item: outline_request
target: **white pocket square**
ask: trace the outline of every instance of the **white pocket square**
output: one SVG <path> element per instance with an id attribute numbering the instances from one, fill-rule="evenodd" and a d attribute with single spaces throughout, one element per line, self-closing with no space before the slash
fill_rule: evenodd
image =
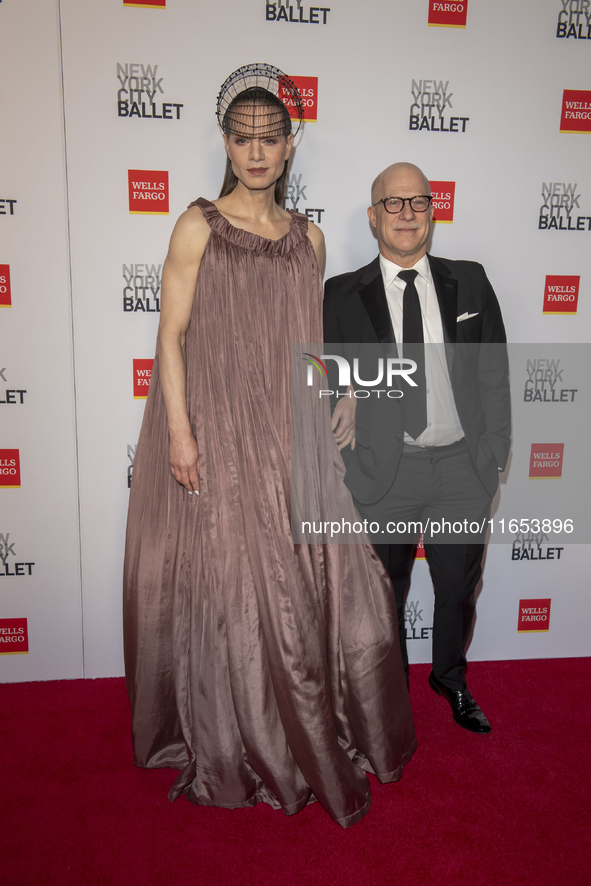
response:
<path id="1" fill-rule="evenodd" d="M 471 318 L 477 316 L 479 312 L 471 313 L 465 312 L 465 313 L 457 317 L 457 322 L 460 322 Z"/>

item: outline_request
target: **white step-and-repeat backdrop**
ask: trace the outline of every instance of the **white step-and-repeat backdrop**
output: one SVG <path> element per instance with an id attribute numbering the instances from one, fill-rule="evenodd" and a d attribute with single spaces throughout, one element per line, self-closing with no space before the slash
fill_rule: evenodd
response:
<path id="1" fill-rule="evenodd" d="M 501 491 L 516 478 L 547 479 L 547 513 L 514 516 L 552 518 L 552 501 L 561 483 L 589 470 L 564 447 L 563 431 L 590 381 L 556 346 L 589 340 L 591 279 L 591 9 L 589 0 L 331 0 L 324 8 L 299 0 L 266 4 L 264 0 L 126 0 L 0 0 L 0 678 L 6 682 L 122 674 L 121 575 L 126 506 L 158 322 L 161 270 L 174 220 L 196 196 L 216 197 L 225 159 L 214 113 L 218 87 L 231 71 L 254 60 L 272 63 L 293 77 L 305 97 L 307 121 L 291 166 L 287 206 L 305 212 L 327 235 L 329 275 L 360 267 L 377 254 L 366 216 L 370 182 L 383 167 L 400 159 L 415 162 L 425 170 L 437 199 L 432 253 L 483 262 L 500 299 L 510 341 L 536 344 L 528 365 L 532 408 L 545 410 L 542 437 L 516 448 Z M 470 657 L 475 660 L 589 655 L 588 545 L 553 543 L 551 531 L 515 525 L 505 544 L 489 546 Z M 416 562 L 407 609 L 410 661 L 429 661 L 433 600 L 426 563 Z M 514 393 L 516 405 L 527 397 L 521 377 Z"/>

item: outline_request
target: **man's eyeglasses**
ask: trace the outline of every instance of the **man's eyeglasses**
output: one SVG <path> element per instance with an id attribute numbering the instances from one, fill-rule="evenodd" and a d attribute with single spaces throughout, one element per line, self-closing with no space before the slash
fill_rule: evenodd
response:
<path id="1" fill-rule="evenodd" d="M 379 203 L 382 203 L 387 212 L 392 214 L 396 214 L 402 211 L 406 202 L 410 204 L 411 209 L 415 212 L 424 212 L 428 210 L 432 200 L 432 196 L 415 196 L 411 198 L 389 197 L 384 198 L 371 205 L 375 206 Z"/>

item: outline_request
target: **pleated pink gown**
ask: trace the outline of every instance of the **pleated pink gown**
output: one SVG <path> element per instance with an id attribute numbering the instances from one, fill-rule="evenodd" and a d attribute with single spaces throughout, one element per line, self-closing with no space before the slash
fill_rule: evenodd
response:
<path id="1" fill-rule="evenodd" d="M 371 800 L 366 770 L 383 782 L 396 781 L 416 746 L 413 723 L 399 649 L 396 611 L 391 587 L 376 553 L 367 545 L 292 545 L 290 532 L 290 351 L 293 342 L 321 342 L 321 279 L 304 216 L 293 212 L 290 232 L 275 242 L 233 227 L 208 200 L 196 201 L 212 229 L 200 267 L 186 343 L 188 416 L 199 447 L 200 496 L 190 495 L 171 477 L 168 461 L 168 428 L 156 357 L 134 466 L 127 531 L 124 582 L 124 632 L 127 687 L 131 703 L 134 752 L 137 766 L 181 769 L 168 795 L 174 799 L 183 793 L 195 804 L 231 808 L 251 806 L 261 801 L 292 815 L 316 798 L 337 823 L 347 828 L 367 813 Z M 343 468 L 327 419 L 322 446 L 332 448 L 338 495 L 349 496 L 341 481 Z M 310 453 L 319 450 L 318 440 L 310 440 Z"/>

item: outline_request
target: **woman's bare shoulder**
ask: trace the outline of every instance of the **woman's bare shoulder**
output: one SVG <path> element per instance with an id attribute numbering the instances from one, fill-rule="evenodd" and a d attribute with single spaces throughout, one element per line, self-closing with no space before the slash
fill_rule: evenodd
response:
<path id="1" fill-rule="evenodd" d="M 195 237 L 200 237 L 205 236 L 206 240 L 210 231 L 210 227 L 200 207 L 196 205 L 192 205 L 180 215 L 175 225 L 173 234 L 176 232 Z"/>
<path id="2" fill-rule="evenodd" d="M 315 249 L 324 248 L 324 244 L 325 242 L 323 233 L 319 227 L 313 223 L 314 222 L 309 221 L 307 231 L 309 237 Z"/>
<path id="3" fill-rule="evenodd" d="M 310 221 L 308 225 L 307 233 L 315 252 L 321 272 L 322 277 L 324 275 L 326 254 L 325 249 L 325 241 L 324 236 L 320 228 Z"/>
<path id="4" fill-rule="evenodd" d="M 204 250 L 211 231 L 210 227 L 201 210 L 198 206 L 191 206 L 178 218 L 171 236 L 169 254 L 181 256 L 188 253 L 194 258 L 202 256 Z"/>

